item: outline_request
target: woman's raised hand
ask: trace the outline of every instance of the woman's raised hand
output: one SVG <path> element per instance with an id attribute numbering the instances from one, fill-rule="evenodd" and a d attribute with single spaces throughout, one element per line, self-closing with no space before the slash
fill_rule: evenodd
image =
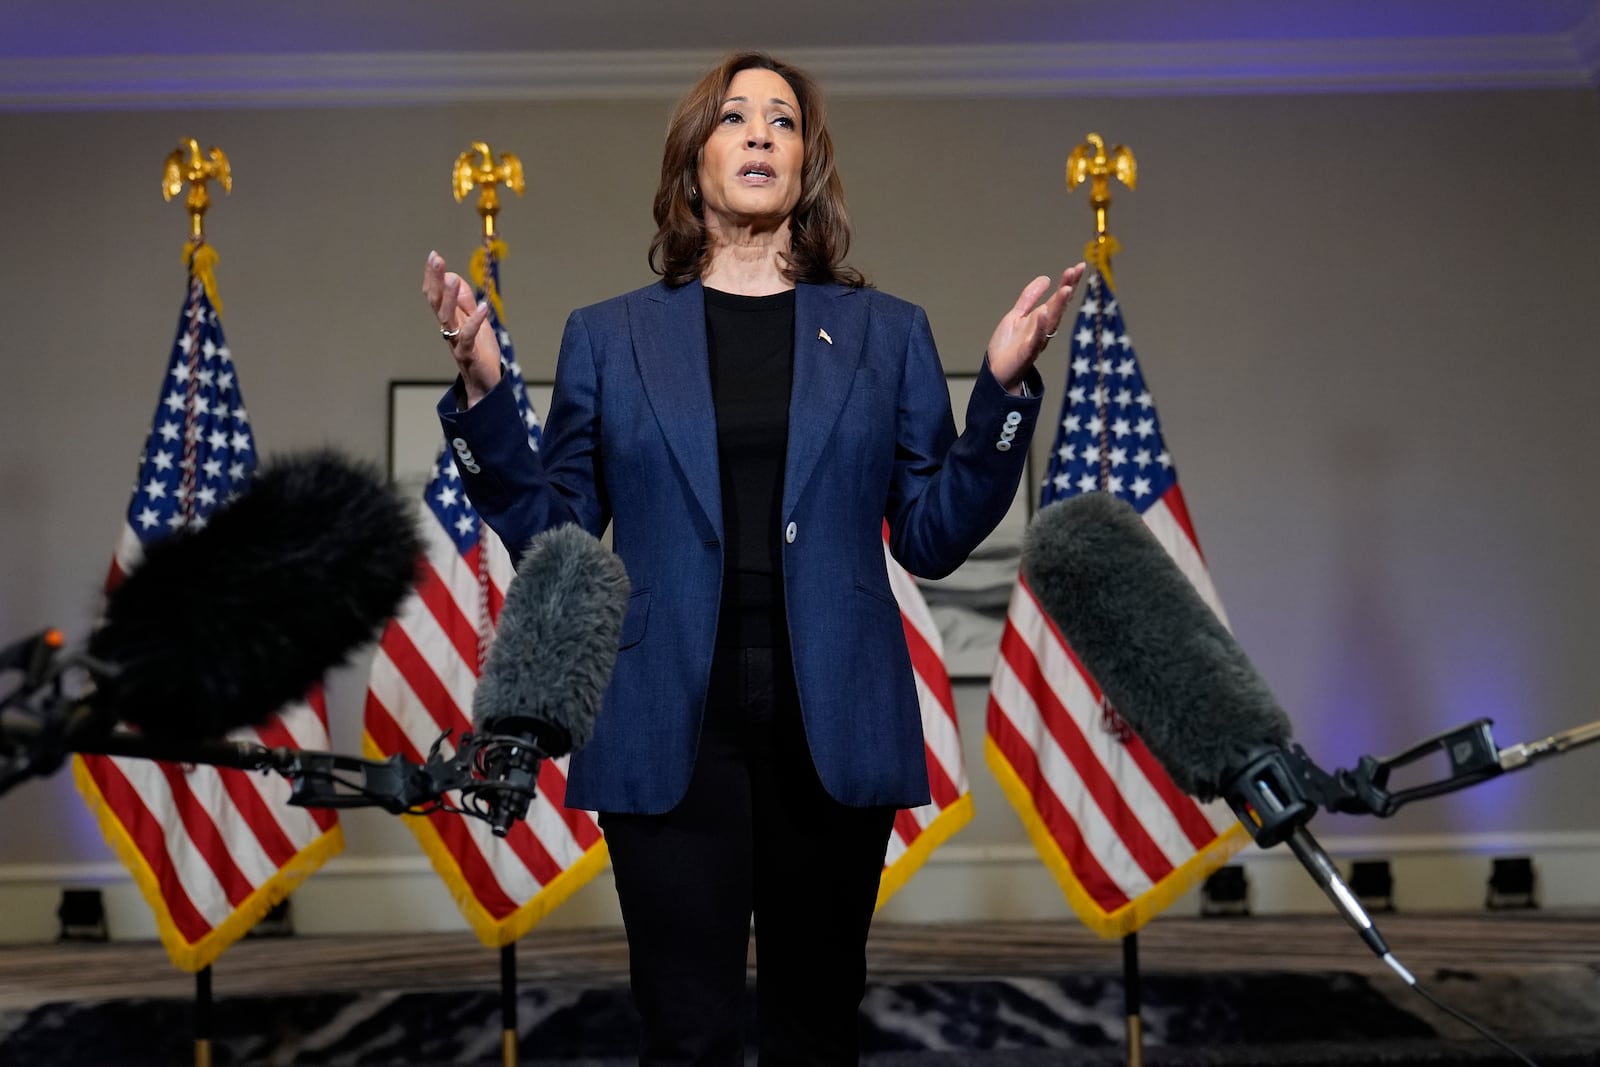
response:
<path id="1" fill-rule="evenodd" d="M 501 355 L 496 337 L 488 322 L 488 304 L 474 301 L 472 289 L 465 280 L 453 272 L 447 272 L 442 257 L 435 251 L 430 251 L 426 261 L 423 284 L 423 293 L 439 324 L 465 386 L 469 406 L 475 404 L 499 383 L 501 375 Z"/>
<path id="2" fill-rule="evenodd" d="M 1059 285 L 1044 303 L 1039 303 L 1051 286 L 1048 276 L 1038 276 L 1025 287 L 1015 304 L 999 322 L 989 342 L 987 353 L 990 371 L 1008 392 L 1017 393 L 1025 375 L 1057 331 L 1076 286 L 1085 273 L 1085 264 L 1081 262 L 1063 272 Z"/>

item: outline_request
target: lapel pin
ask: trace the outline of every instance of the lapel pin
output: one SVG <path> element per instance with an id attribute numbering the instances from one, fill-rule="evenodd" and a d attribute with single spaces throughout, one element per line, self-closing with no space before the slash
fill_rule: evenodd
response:
<path id="1" fill-rule="evenodd" d="M 831 338 L 825 329 L 819 329 L 818 337 L 831 345 L 833 343 Z"/>

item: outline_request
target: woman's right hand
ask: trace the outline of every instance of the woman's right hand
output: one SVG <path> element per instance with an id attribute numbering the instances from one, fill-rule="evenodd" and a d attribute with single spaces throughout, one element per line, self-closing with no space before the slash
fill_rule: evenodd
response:
<path id="1" fill-rule="evenodd" d="M 464 384 L 469 407 L 474 405 L 499 383 L 501 375 L 501 355 L 497 340 L 488 322 L 488 304 L 474 301 L 471 287 L 455 272 L 446 272 L 444 260 L 436 251 L 430 251 L 426 261 L 423 285 L 423 293 L 443 331 L 460 331 L 453 337 L 445 338 Z"/>

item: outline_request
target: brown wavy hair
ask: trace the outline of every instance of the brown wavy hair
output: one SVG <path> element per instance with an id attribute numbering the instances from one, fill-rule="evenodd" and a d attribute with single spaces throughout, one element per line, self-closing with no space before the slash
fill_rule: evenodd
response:
<path id="1" fill-rule="evenodd" d="M 800 196 L 790 220 L 790 249 L 783 257 L 782 275 L 791 282 L 837 283 L 859 288 L 867 283 L 859 272 L 843 263 L 850 241 L 851 229 L 826 120 L 826 101 L 818 84 L 804 71 L 759 51 L 733 53 L 702 77 L 679 102 L 670 121 L 664 147 L 660 182 L 652 206 L 658 229 L 649 247 L 650 268 L 674 288 L 699 278 L 709 265 L 711 250 L 698 196 L 693 196 L 702 150 L 715 129 L 732 77 L 746 69 L 767 69 L 783 77 L 796 95 L 805 145 Z"/>

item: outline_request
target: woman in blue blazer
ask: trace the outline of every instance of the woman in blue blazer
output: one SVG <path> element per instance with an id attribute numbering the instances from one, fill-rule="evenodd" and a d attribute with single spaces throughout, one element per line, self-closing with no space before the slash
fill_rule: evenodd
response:
<path id="1" fill-rule="evenodd" d="M 439 412 L 469 499 L 511 548 L 550 527 L 574 522 L 597 535 L 608 527 L 633 585 L 616 666 L 591 742 L 571 760 L 566 803 L 601 813 L 630 946 L 632 989 L 643 1023 L 642 1063 L 742 1063 L 742 999 L 751 916 L 755 917 L 761 1062 L 852 1063 L 858 1061 L 857 1012 L 865 985 L 865 943 L 895 810 L 929 801 L 918 694 L 881 547 L 885 521 L 893 554 L 910 572 L 932 578 L 951 573 L 999 522 L 1016 493 L 1043 391 L 1033 363 L 1060 321 L 1083 266 L 1032 281 L 994 331 L 958 438 L 928 320 L 920 308 L 870 288 L 842 262 L 850 234 L 820 91 L 805 73 L 760 53 L 739 53 L 709 72 L 677 107 L 665 148 L 650 261 L 663 281 L 573 313 L 566 324 L 540 453 L 531 452 L 484 308 L 433 253 L 423 283 L 461 374 Z"/>

